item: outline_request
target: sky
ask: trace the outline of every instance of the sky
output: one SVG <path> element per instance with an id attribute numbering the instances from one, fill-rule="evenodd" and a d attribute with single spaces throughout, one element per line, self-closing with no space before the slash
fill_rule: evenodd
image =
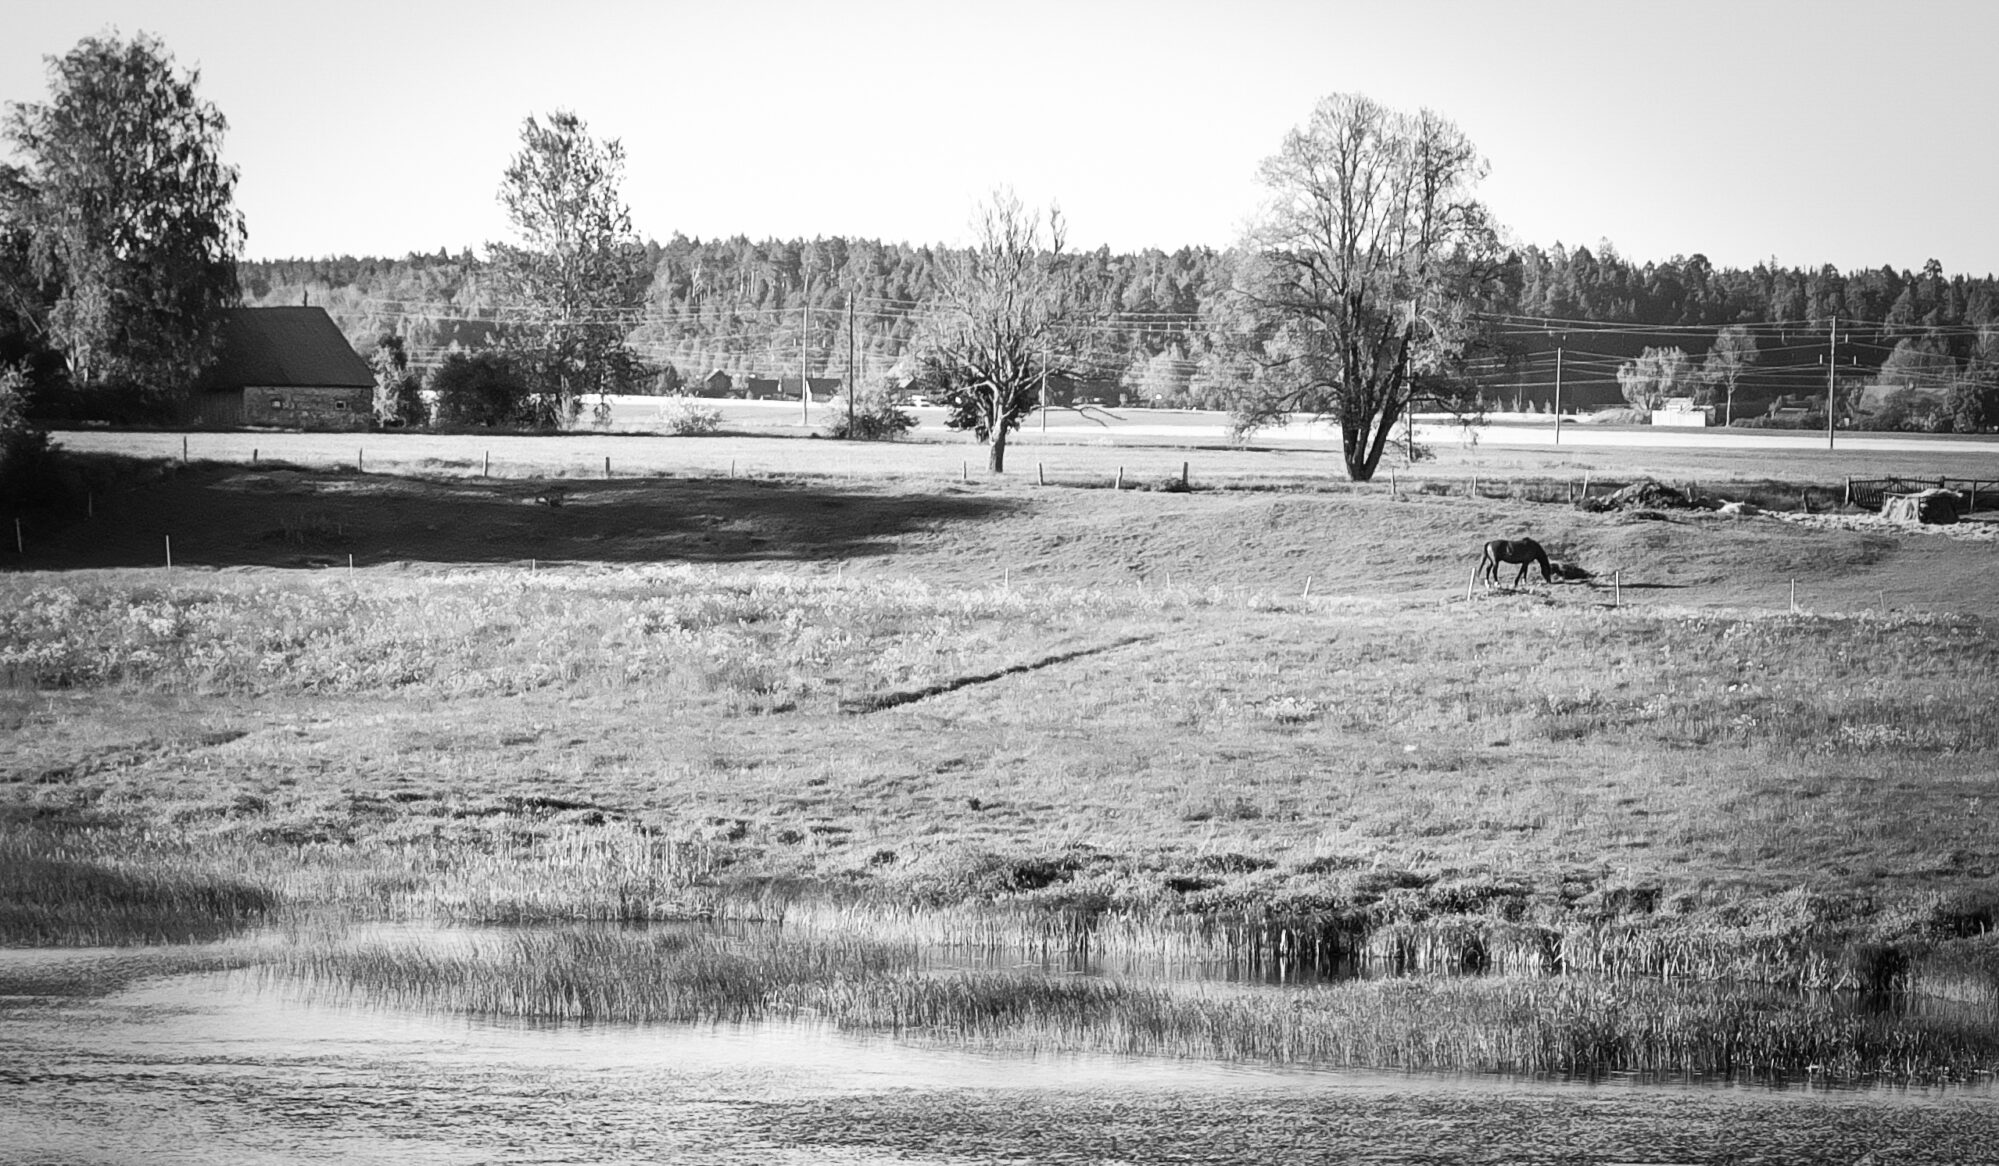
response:
<path id="1" fill-rule="evenodd" d="M 1258 206 L 1258 166 L 1327 94 L 1358 91 L 1396 109 L 1428 108 L 1458 123 L 1491 166 L 1481 194 L 1514 243 L 1611 246 L 1633 263 L 1701 253 L 1716 265 L 1919 269 L 1931 257 L 1955 274 L 1999 273 L 1998 5 L 1980 0 L 1605 3 L 1546 0 L 1056 0 L 734 0 L 249 3 L 232 0 L 0 0 L 0 102 L 46 99 L 47 63 L 87 35 L 156 33 L 229 120 L 223 158 L 237 167 L 249 258 L 456 252 L 511 237 L 496 192 L 525 117 L 567 108 L 627 151 L 624 195 L 642 236 L 864 237 L 920 244 L 964 244 L 975 205 L 1003 185 L 1032 205 L 1060 204 L 1076 249 L 1229 246 Z"/>

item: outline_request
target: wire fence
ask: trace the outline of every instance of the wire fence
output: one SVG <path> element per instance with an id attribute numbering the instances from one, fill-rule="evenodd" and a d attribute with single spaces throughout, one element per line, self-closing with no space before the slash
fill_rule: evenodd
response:
<path id="1" fill-rule="evenodd" d="M 1940 475 L 1933 480 L 1897 477 L 1871 478 L 1846 478 L 1845 502 L 1864 509 L 1880 511 L 1889 495 L 1911 493 L 1933 488 L 1955 491 L 1963 500 L 1959 513 L 1970 513 L 1978 510 L 1981 499 L 1989 505 L 1999 496 L 1999 480 L 1948 477 Z"/>

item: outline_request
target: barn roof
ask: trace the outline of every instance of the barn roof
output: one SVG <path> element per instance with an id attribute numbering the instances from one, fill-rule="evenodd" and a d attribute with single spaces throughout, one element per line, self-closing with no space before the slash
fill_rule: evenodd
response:
<path id="1" fill-rule="evenodd" d="M 219 360 L 202 379 L 201 388 L 211 391 L 239 390 L 248 387 L 302 387 L 313 386 L 368 387 L 375 383 L 373 372 L 321 306 L 292 306 L 229 309 L 222 327 L 222 346 Z"/>

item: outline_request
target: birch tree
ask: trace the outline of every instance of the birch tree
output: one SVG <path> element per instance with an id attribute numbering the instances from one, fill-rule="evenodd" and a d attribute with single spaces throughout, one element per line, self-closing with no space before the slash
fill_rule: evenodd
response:
<path id="1" fill-rule="evenodd" d="M 645 375 L 643 363 L 625 341 L 650 274 L 620 191 L 625 155 L 617 138 L 599 143 L 576 114 L 558 110 L 544 123 L 531 115 L 522 124 L 520 149 L 505 172 L 499 196 L 517 236 L 517 244 L 490 244 L 489 251 L 514 300 L 507 317 L 507 345 L 535 391 L 530 401 L 531 421 L 546 428 L 576 418 L 586 394 L 604 395 L 629 389 Z"/>
<path id="2" fill-rule="evenodd" d="M 48 339 L 64 355 L 71 384 L 86 391 L 104 387 L 134 387 L 156 406 L 177 406 L 215 354 L 222 312 L 240 300 L 237 261 L 246 232 L 233 202 L 237 172 L 219 158 L 226 118 L 197 94 L 199 71 L 179 71 L 161 41 L 142 33 L 133 39 L 86 38 L 62 58 L 49 58 L 50 100 L 9 105 L 3 129 L 24 163 L 8 177 L 10 217 L 26 234 L 33 276 L 57 289 L 45 321 Z"/>

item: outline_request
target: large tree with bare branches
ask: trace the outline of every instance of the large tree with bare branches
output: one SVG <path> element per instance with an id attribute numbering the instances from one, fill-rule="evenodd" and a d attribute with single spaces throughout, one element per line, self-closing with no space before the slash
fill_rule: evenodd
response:
<path id="1" fill-rule="evenodd" d="M 973 222 L 974 246 L 947 258 L 939 275 L 937 294 L 926 310 L 918 344 L 920 378 L 951 407 L 950 427 L 971 430 L 988 445 L 990 472 L 1003 473 L 1006 438 L 1039 403 L 1046 375 L 1062 372 L 1072 363 L 1077 349 L 1073 331 L 1065 327 L 1078 313 L 1076 282 L 1064 260 L 1065 230 L 1060 210 L 1027 209 L 1012 192 L 1001 190 L 981 206 Z"/>
<path id="2" fill-rule="evenodd" d="M 1260 172 L 1268 197 L 1237 256 L 1226 311 L 1228 337 L 1245 349 L 1255 374 L 1235 395 L 1233 414 L 1239 433 L 1283 422 L 1300 413 L 1326 418 L 1340 427 L 1345 468 L 1354 481 L 1372 478 L 1397 422 L 1421 402 L 1457 406 L 1469 393 L 1463 362 L 1476 333 L 1468 310 L 1499 249 L 1486 210 L 1473 196 L 1486 164 L 1458 127 L 1428 110 L 1405 115 L 1356 94 L 1322 99 L 1305 125 L 1292 131 Z"/>

